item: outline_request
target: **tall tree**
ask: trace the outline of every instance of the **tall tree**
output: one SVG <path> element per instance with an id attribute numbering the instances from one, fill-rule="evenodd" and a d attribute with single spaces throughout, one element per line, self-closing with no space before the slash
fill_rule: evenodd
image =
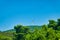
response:
<path id="1" fill-rule="evenodd" d="M 56 30 L 57 29 L 56 25 L 57 27 L 57 22 L 53 20 L 49 20 L 49 22 L 48 27 L 51 28 L 55 29 Z"/>
<path id="2" fill-rule="evenodd" d="M 60 19 L 58 19 L 57 22 L 58 26 L 60 26 Z"/>
<path id="3" fill-rule="evenodd" d="M 29 32 L 29 28 L 25 26 L 25 27 L 21 25 L 18 25 L 13 28 L 16 30 L 16 35 L 15 33 L 16 39 L 14 40 L 24 40 L 25 35 Z"/>

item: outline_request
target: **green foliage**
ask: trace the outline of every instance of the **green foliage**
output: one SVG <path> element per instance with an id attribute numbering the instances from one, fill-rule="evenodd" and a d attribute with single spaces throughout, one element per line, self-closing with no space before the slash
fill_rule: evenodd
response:
<path id="1" fill-rule="evenodd" d="M 12 32 L 10 31 L 5 34 L 5 32 L 1 33 L 3 32 L 0 32 L 0 40 L 60 40 L 60 19 L 56 20 L 58 21 L 50 20 L 49 19 L 49 24 L 48 25 L 36 26 L 30 26 L 32 27 L 28 26 L 18 25 L 14 27 L 14 31 Z M 10 32 L 11 32 L 11 33 L 10 34 Z M 4 34 L 3 35 L 3 33 L 4 33 Z"/>
<path id="2" fill-rule="evenodd" d="M 13 40 L 12 37 L 11 35 L 11 37 L 7 35 L 2 34 L 4 33 L 1 34 L 0 32 L 0 40 Z"/>
<path id="3" fill-rule="evenodd" d="M 16 40 L 24 40 L 24 35 L 28 33 L 29 33 L 29 28 L 27 27 L 23 27 L 22 25 L 18 25 L 14 27 L 16 31 Z"/>
<path id="4" fill-rule="evenodd" d="M 17 29 L 20 30 L 19 33 L 23 33 L 24 34 L 23 37 L 21 36 L 22 37 L 22 40 L 60 40 L 60 19 L 58 19 L 58 22 L 55 21 L 53 20 L 49 20 L 49 24 L 48 25 L 43 25 L 41 27 L 38 28 L 38 27 L 35 27 L 35 29 L 34 30 L 31 30 L 28 28 L 26 29 L 26 28 L 24 28 L 24 26 L 20 26 L 20 28 Z M 19 37 L 20 39 L 19 40 L 21 40 L 21 38 Z M 24 30 L 22 31 L 23 28 Z M 17 25 L 16 27 L 18 27 Z M 22 32 L 20 32 L 20 31 L 22 31 Z M 18 34 L 18 33 L 15 33 Z M 26 27 L 26 26 L 25 27 Z M 16 30 L 17 31 L 17 30 Z M 29 31 L 28 31 L 29 30 Z M 27 32 L 27 33 L 26 33 Z M 18 36 L 19 36 L 19 35 Z M 17 38 L 17 37 L 16 37 Z"/>
<path id="5" fill-rule="evenodd" d="M 58 19 L 57 22 L 58 26 L 60 26 L 60 19 Z"/>
<path id="6" fill-rule="evenodd" d="M 49 22 L 48 27 L 51 28 L 51 27 L 55 30 L 57 30 L 57 22 L 53 20 L 49 20 Z"/>

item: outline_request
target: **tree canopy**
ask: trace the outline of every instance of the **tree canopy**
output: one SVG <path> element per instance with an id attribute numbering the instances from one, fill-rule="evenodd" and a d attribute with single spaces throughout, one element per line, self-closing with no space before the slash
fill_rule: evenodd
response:
<path id="1" fill-rule="evenodd" d="M 57 19 L 57 21 L 53 20 L 49 20 L 49 23 L 46 25 L 42 25 L 38 27 L 39 26 L 35 26 L 35 28 L 32 28 L 32 31 L 31 28 L 29 26 L 25 26 L 21 25 L 14 26 L 15 32 L 11 33 L 13 34 L 13 37 L 7 36 L 2 35 L 4 36 L 1 35 L 3 33 L 0 32 L 0 40 L 60 40 L 60 19 Z"/>

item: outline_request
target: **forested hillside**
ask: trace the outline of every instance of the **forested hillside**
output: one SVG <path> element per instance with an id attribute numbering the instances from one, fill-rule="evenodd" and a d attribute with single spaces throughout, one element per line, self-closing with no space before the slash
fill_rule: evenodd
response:
<path id="1" fill-rule="evenodd" d="M 0 32 L 0 40 L 60 40 L 60 19 L 57 19 L 57 21 L 53 20 L 49 20 L 49 22 L 46 26 L 46 24 L 44 24 L 40 26 L 26 26 L 20 25 L 14 26 L 14 29 L 2 32 Z"/>

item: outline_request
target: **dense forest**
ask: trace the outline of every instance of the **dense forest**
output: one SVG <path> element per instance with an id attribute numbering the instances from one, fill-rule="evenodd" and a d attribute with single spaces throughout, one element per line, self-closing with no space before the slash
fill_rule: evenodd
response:
<path id="1" fill-rule="evenodd" d="M 39 26 L 35 25 L 31 26 L 26 26 L 20 25 L 14 26 L 14 29 L 6 31 L 2 31 L 4 32 L 0 31 L 0 40 L 60 40 L 60 19 L 57 19 L 57 21 L 53 20 L 49 20 L 49 22 L 50 23 Z"/>

